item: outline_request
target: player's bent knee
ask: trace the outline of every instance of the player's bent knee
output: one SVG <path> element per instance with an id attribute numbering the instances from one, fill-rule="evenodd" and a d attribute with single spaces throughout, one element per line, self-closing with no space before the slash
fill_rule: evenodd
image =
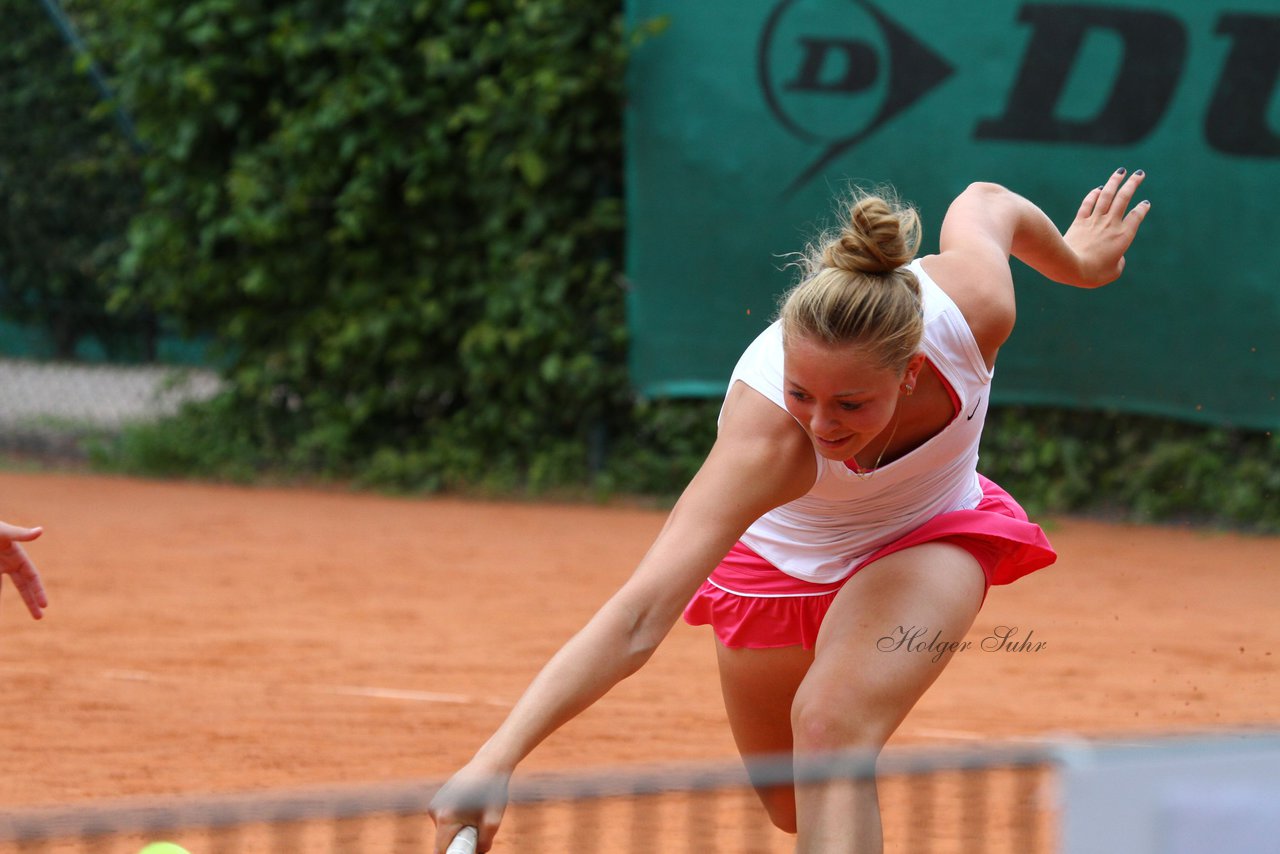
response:
<path id="1" fill-rule="evenodd" d="M 844 708 L 833 710 L 830 704 L 818 702 L 808 702 L 798 699 L 792 710 L 792 730 L 795 749 L 803 753 L 819 753 L 849 750 L 865 750 L 878 751 L 884 745 L 892 731 L 892 727 L 888 725 L 878 725 L 874 716 L 866 711 Z"/>

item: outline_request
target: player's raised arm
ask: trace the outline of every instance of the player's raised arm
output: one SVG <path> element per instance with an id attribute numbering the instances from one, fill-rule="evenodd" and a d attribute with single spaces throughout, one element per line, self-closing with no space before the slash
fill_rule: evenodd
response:
<path id="1" fill-rule="evenodd" d="M 927 267 L 961 309 L 989 365 L 1012 330 L 1017 312 L 1009 257 L 1015 257 L 1053 281 L 1077 287 L 1094 288 L 1113 282 L 1124 270 L 1124 257 L 1150 207 L 1145 201 L 1128 208 L 1145 174 L 1140 170 L 1128 176 L 1122 168 L 1111 175 L 1105 184 L 1087 193 L 1067 230 L 1063 233 L 1037 204 L 998 184 L 973 182 L 950 205 L 940 233 L 940 253 L 927 260 Z"/>
<path id="2" fill-rule="evenodd" d="M 1124 268 L 1124 257 L 1151 205 L 1145 200 L 1129 208 L 1138 187 L 1146 177 L 1141 169 L 1130 175 L 1120 168 L 1102 185 L 1086 194 L 1070 226 L 1063 234 L 1040 208 L 1025 198 L 998 185 L 978 182 L 969 186 L 952 204 L 943 223 L 940 240 L 941 254 L 966 253 L 996 266 L 1012 255 L 1055 282 L 1092 289 L 1117 280 Z"/>
<path id="3" fill-rule="evenodd" d="M 726 403 L 720 434 L 705 462 L 677 502 L 661 532 L 630 578 L 539 672 L 502 725 L 467 764 L 443 786 L 429 809 L 437 825 L 436 853 L 441 854 L 463 826 L 479 827 L 479 851 L 489 850 L 505 807 L 505 782 L 518 763 L 544 739 L 606 694 L 613 686 L 642 667 L 663 640 L 697 588 L 753 521 L 770 509 L 802 495 L 811 484 L 815 473 L 813 451 L 805 434 L 790 415 L 755 392 L 740 385 Z"/>
<path id="4" fill-rule="evenodd" d="M 40 577 L 35 566 L 19 543 L 36 540 L 43 532 L 42 527 L 26 528 L 0 521 L 0 576 L 7 574 L 23 599 L 29 612 L 34 619 L 41 619 L 48 602 Z"/>

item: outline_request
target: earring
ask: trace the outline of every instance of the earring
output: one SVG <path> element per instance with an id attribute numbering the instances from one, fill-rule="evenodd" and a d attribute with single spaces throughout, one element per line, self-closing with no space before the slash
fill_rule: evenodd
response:
<path id="1" fill-rule="evenodd" d="M 910 384 L 905 384 L 902 386 L 902 390 L 905 396 L 912 396 L 914 389 L 914 385 Z"/>

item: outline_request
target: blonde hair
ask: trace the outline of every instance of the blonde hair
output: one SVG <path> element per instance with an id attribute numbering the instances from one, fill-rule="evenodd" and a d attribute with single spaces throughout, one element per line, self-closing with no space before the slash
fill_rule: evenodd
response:
<path id="1" fill-rule="evenodd" d="M 923 333 L 921 294 L 917 277 L 904 267 L 915 257 L 922 236 L 918 210 L 900 201 L 890 189 L 873 192 L 857 191 L 843 205 L 844 225 L 839 230 L 824 233 L 793 262 L 802 272 L 802 280 L 785 295 L 780 312 L 784 342 L 803 338 L 834 346 L 860 345 L 885 368 L 901 371 L 918 349 Z"/>

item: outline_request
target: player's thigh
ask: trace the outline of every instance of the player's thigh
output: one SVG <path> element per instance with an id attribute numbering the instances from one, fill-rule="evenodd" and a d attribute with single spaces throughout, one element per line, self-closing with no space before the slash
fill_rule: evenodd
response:
<path id="1" fill-rule="evenodd" d="M 791 750 L 790 711 L 795 694 L 813 661 L 813 652 L 797 646 L 771 649 L 731 649 L 717 641 L 717 656 L 722 691 L 729 722 L 740 752 L 746 755 L 786 753 Z"/>
<path id="2" fill-rule="evenodd" d="M 978 562 L 965 550 L 950 543 L 928 543 L 892 554 L 859 571 L 836 596 L 819 632 L 814 662 L 798 692 L 793 714 L 793 729 L 801 749 L 818 749 L 882 745 L 954 655 L 982 605 L 986 579 Z"/>
<path id="3" fill-rule="evenodd" d="M 726 711 L 736 746 L 746 762 L 752 782 L 774 824 L 785 831 L 796 832 L 794 789 L 790 784 L 776 784 L 777 776 L 762 777 L 761 770 L 784 770 L 789 765 L 792 748 L 791 712 L 794 696 L 813 659 L 813 653 L 800 647 L 773 649 L 730 649 L 717 642 L 717 654 Z"/>

